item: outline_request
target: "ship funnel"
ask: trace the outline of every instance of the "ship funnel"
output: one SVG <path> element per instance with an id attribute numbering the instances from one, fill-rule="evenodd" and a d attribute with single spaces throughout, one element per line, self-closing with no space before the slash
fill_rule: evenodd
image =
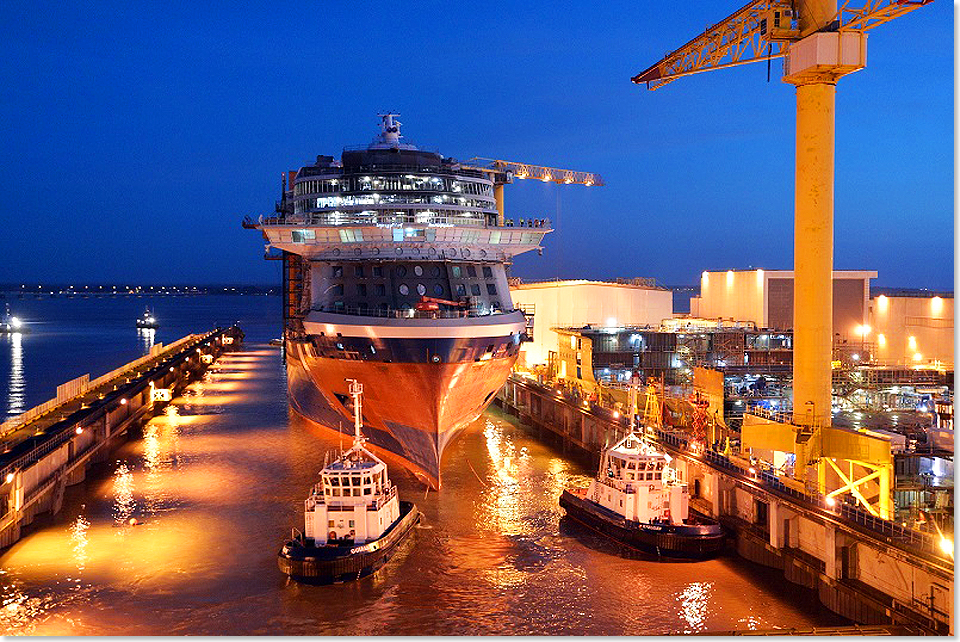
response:
<path id="1" fill-rule="evenodd" d="M 377 141 L 380 144 L 392 147 L 398 147 L 399 145 L 401 123 L 394 119 L 400 114 L 389 113 L 384 114 L 379 114 L 381 121 L 380 127 L 381 131 Z"/>

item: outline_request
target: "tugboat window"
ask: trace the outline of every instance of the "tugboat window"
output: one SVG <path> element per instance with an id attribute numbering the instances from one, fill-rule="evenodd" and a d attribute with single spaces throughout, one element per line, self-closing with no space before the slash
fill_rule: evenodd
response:
<path id="1" fill-rule="evenodd" d="M 423 275 L 423 270 L 421 266 L 418 265 L 414 267 L 414 274 L 419 277 Z"/>
<path id="2" fill-rule="evenodd" d="M 461 276 L 461 267 L 459 266 L 455 265 L 451 267 L 452 276 L 455 278 L 460 278 Z"/>
<path id="3" fill-rule="evenodd" d="M 402 265 L 401 265 L 396 268 L 396 274 L 397 276 L 402 278 L 406 275 L 407 271 L 406 267 Z"/>
<path id="4" fill-rule="evenodd" d="M 434 290 L 434 295 L 438 297 L 443 296 L 444 292 L 444 287 L 440 284 L 435 284 L 434 287 L 433 292 Z"/>
<path id="5" fill-rule="evenodd" d="M 382 266 L 374 266 L 372 269 L 372 273 L 374 277 L 382 277 L 383 273 Z"/>
<path id="6" fill-rule="evenodd" d="M 338 278 L 343 276 L 343 267 L 341 266 L 333 266 L 332 271 L 332 275 L 334 278 Z"/>
<path id="7" fill-rule="evenodd" d="M 358 265 L 356 266 L 355 267 L 355 276 L 361 278 L 365 277 L 364 276 L 364 269 L 362 265 Z"/>
<path id="8" fill-rule="evenodd" d="M 492 278 L 493 276 L 491 267 L 487 266 L 483 266 L 482 271 L 483 269 L 483 276 L 486 278 Z"/>
<path id="9" fill-rule="evenodd" d="M 418 284 L 417 287 L 417 291 L 421 296 L 425 295 L 426 291 L 426 287 L 422 284 Z"/>
<path id="10" fill-rule="evenodd" d="M 375 287 L 375 292 L 377 296 L 385 296 L 385 285 L 383 284 L 376 284 Z"/>
<path id="11" fill-rule="evenodd" d="M 494 284 L 487 284 L 487 293 L 490 295 L 495 295 L 497 294 L 496 285 Z"/>
<path id="12" fill-rule="evenodd" d="M 471 287 L 471 291 L 474 296 L 480 296 L 481 294 L 481 289 L 479 284 L 472 284 Z"/>
<path id="13" fill-rule="evenodd" d="M 409 293 L 409 289 L 407 285 L 402 283 L 399 287 L 399 291 L 401 295 L 408 295 Z"/>
<path id="14" fill-rule="evenodd" d="M 467 273 L 469 277 L 476 277 L 477 275 L 476 271 L 475 266 L 471 265 L 467 265 Z"/>
<path id="15" fill-rule="evenodd" d="M 466 296 L 466 292 L 465 285 L 463 284 L 458 284 L 457 287 L 457 295 L 460 296 Z"/>
<path id="16" fill-rule="evenodd" d="M 357 284 L 357 293 L 358 295 L 363 297 L 367 296 L 367 288 L 366 284 Z"/>
<path id="17" fill-rule="evenodd" d="M 441 273 L 440 267 L 436 265 L 432 267 L 431 271 L 432 277 L 436 278 L 440 277 Z"/>

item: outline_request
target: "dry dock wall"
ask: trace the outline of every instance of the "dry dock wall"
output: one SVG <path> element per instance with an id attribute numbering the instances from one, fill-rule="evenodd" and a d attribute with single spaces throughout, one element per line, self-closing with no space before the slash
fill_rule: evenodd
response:
<path id="1" fill-rule="evenodd" d="M 842 504 L 831 510 L 766 473 L 752 474 L 735 460 L 709 451 L 699 454 L 689 449 L 685 437 L 658 430 L 658 442 L 676 459 L 679 476 L 690 486 L 692 508 L 718 519 L 734 537 L 736 554 L 755 563 L 782 570 L 786 580 L 814 591 L 828 609 L 860 624 L 911 626 L 936 634 L 953 634 L 953 560 L 940 552 L 929 535 L 910 531 Z M 572 398 L 527 378 L 512 376 L 498 394 L 495 402 L 538 434 L 595 466 L 601 450 L 626 434 L 627 420 L 582 400 Z"/>
<path id="2" fill-rule="evenodd" d="M 89 465 L 106 461 L 114 447 L 126 439 L 129 428 L 146 421 L 160 410 L 192 380 L 198 378 L 221 353 L 239 344 L 243 333 L 235 327 L 193 336 L 177 343 L 177 348 L 157 357 L 144 372 L 132 371 L 150 360 L 139 359 L 111 373 L 110 381 L 129 372 L 130 376 L 115 385 L 103 388 L 100 394 L 91 394 L 89 402 L 75 403 L 79 408 L 47 426 L 41 435 L 24 437 L 15 443 L 8 442 L 0 457 L 0 551 L 18 541 L 23 531 L 41 512 L 59 512 L 66 487 L 83 481 Z M 32 430 L 29 420 L 19 429 Z"/>

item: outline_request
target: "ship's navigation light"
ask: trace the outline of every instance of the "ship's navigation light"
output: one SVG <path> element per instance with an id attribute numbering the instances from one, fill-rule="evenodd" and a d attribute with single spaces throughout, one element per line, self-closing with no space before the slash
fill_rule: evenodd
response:
<path id="1" fill-rule="evenodd" d="M 20 328 L 22 324 L 21 320 L 19 318 L 15 317 L 11 317 L 10 322 L 12 327 L 15 328 Z"/>

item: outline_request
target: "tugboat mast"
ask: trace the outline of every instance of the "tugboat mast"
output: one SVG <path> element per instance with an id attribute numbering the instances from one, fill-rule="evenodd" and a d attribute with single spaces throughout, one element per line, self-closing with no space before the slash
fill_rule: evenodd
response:
<path id="1" fill-rule="evenodd" d="M 364 440 L 361 433 L 362 421 L 362 402 L 363 384 L 354 379 L 346 379 L 349 383 L 349 392 L 353 400 L 354 417 L 355 437 L 354 448 L 361 447 Z"/>

